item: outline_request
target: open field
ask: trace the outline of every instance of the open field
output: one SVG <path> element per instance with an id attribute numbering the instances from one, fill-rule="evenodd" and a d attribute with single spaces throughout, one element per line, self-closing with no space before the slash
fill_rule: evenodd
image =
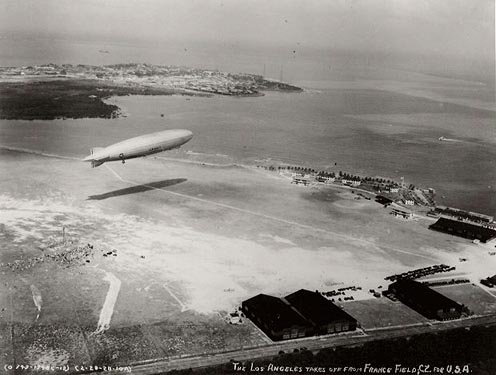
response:
<path id="1" fill-rule="evenodd" d="M 252 324 L 228 325 L 222 317 L 243 300 L 261 292 L 280 296 L 301 288 L 329 290 L 341 285 L 358 285 L 367 290 L 384 284 L 384 276 L 432 264 L 456 262 L 460 254 L 479 252 L 476 261 L 493 268 L 494 259 L 480 248 L 465 241 L 427 230 L 427 222 L 396 220 L 382 206 L 370 201 L 356 202 L 353 195 L 334 189 L 320 195 L 313 189 L 298 187 L 275 175 L 236 165 L 218 166 L 156 158 L 138 159 L 123 164 L 115 163 L 92 169 L 78 160 L 1 150 L 0 169 L 8 172 L 0 181 L 0 241 L 1 285 L 0 338 L 2 366 L 14 358 L 19 363 L 44 363 L 49 360 L 61 364 L 122 364 L 150 359 L 238 349 L 266 344 L 266 340 Z M 421 322 L 409 309 L 386 300 L 347 302 L 344 308 L 369 328 Z M 81 245 L 92 244 L 94 250 L 78 262 L 63 262 L 56 258 L 25 267 L 30 259 L 55 252 L 46 245 L 49 238 L 61 239 L 63 229 L 67 238 Z M 17 260 L 23 265 L 14 271 L 4 265 Z M 39 291 L 40 318 L 33 298 Z M 382 315 L 384 319 L 374 321 L 374 315 Z"/>

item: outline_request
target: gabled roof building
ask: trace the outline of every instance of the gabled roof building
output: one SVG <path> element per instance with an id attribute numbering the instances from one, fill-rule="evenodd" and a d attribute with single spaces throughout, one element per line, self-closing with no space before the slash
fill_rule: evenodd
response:
<path id="1" fill-rule="evenodd" d="M 357 325 L 357 321 L 347 313 L 327 299 L 319 293 L 302 289 L 285 297 L 286 300 L 311 323 L 314 329 L 314 333 L 321 334 L 326 334 L 347 331 L 352 331 L 356 329 Z"/>
<path id="2" fill-rule="evenodd" d="M 302 289 L 283 298 L 279 298 L 263 294 L 258 295 L 242 302 L 242 309 L 247 317 L 263 331 L 274 341 L 297 338 L 321 334 L 335 333 L 355 330 L 358 322 L 352 317 L 317 292 Z"/>
<path id="3" fill-rule="evenodd" d="M 309 336 L 312 332 L 312 327 L 306 319 L 304 318 L 289 305 L 280 298 L 275 297 L 264 294 L 260 294 L 242 302 L 242 309 L 247 317 L 274 341 Z"/>
<path id="4" fill-rule="evenodd" d="M 486 227 L 456 220 L 447 219 L 442 217 L 435 223 L 429 226 L 429 230 L 430 229 L 450 234 L 457 236 L 466 238 L 472 240 L 478 240 L 484 243 L 488 242 L 496 238 L 496 230 Z"/>
<path id="5" fill-rule="evenodd" d="M 399 300 L 422 315 L 430 319 L 445 320 L 456 319 L 460 318 L 464 308 L 464 306 L 452 300 L 427 286 L 419 282 L 409 279 L 401 279 L 389 285 L 388 291 L 393 293 Z"/>

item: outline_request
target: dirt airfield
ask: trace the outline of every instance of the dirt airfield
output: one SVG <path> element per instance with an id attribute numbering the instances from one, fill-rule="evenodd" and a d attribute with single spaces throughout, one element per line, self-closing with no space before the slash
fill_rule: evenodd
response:
<path id="1" fill-rule="evenodd" d="M 342 303 L 344 308 L 371 327 L 422 322 L 424 318 L 398 307 L 391 309 L 389 300 L 376 300 L 367 290 L 386 286 L 385 276 L 415 268 L 442 263 L 456 265 L 459 273 L 467 277 L 489 276 L 496 262 L 487 249 L 457 238 L 427 230 L 429 219 L 406 220 L 395 218 L 381 205 L 345 190 L 295 186 L 277 174 L 250 167 L 175 160 L 164 157 L 129 160 L 126 164 L 112 163 L 93 169 L 78 160 L 50 157 L 1 149 L 0 170 L 5 171 L 0 182 L 0 281 L 0 364 L 127 364 L 158 358 L 197 354 L 265 344 L 267 340 L 247 319 L 240 325 L 227 325 L 224 316 L 239 306 L 243 300 L 260 293 L 282 296 L 301 288 L 324 291 L 344 286 L 362 286 L 363 293 L 356 295 L 357 301 Z M 391 320 L 371 321 L 370 311 L 387 313 L 388 309 L 396 314 Z M 496 311 L 496 299 L 483 292 L 486 298 L 483 313 Z M 54 256 L 68 249 L 86 249 L 87 255 Z M 467 257 L 469 261 L 459 265 L 458 257 Z"/>

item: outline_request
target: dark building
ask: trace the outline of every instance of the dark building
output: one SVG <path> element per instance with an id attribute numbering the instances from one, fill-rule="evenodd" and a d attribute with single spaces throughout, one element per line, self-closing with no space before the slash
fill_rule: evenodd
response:
<path id="1" fill-rule="evenodd" d="M 486 215 L 478 213 L 464 211 L 459 209 L 449 207 L 438 206 L 433 211 L 439 215 L 442 214 L 453 217 L 460 220 L 468 220 L 476 223 L 485 224 L 491 224 L 494 220 L 493 216 Z"/>
<path id="2" fill-rule="evenodd" d="M 492 229 L 464 222 L 449 219 L 445 218 L 440 218 L 437 222 L 429 226 L 429 230 L 430 229 L 454 235 L 473 240 L 479 240 L 484 243 L 496 237 L 496 231 Z"/>
<path id="3" fill-rule="evenodd" d="M 423 284 L 413 280 L 407 279 L 402 279 L 395 282 L 389 286 L 388 291 L 396 296 L 403 303 L 426 317 L 430 319 L 444 320 L 460 318 L 463 310 L 464 306 L 452 300 Z"/>
<path id="4" fill-rule="evenodd" d="M 279 298 L 263 294 L 260 294 L 242 302 L 242 309 L 246 316 L 263 331 L 274 341 L 308 336 L 312 334 L 313 326 L 288 304 Z"/>
<path id="5" fill-rule="evenodd" d="M 494 287 L 496 284 L 496 275 L 494 275 L 494 276 L 483 279 L 479 282 L 482 282 L 480 283 L 490 288 Z"/>
<path id="6" fill-rule="evenodd" d="M 352 331 L 357 328 L 357 321 L 352 317 L 317 292 L 302 289 L 289 295 L 283 299 L 263 294 L 258 295 L 242 302 L 242 309 L 247 317 L 269 336 L 274 341 L 304 337 L 313 335 Z"/>
<path id="7" fill-rule="evenodd" d="M 393 204 L 393 200 L 390 199 L 380 195 L 378 195 L 375 197 L 375 201 L 381 204 L 386 205 L 386 206 L 391 204 L 392 202 Z"/>
<path id="8" fill-rule="evenodd" d="M 356 329 L 357 325 L 357 321 L 344 311 L 317 292 L 302 289 L 285 297 L 288 302 L 312 324 L 315 334 L 326 334 L 347 331 L 352 331 Z"/>

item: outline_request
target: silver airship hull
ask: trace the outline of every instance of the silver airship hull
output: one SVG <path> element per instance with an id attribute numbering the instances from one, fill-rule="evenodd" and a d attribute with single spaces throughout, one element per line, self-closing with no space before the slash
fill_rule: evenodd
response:
<path id="1" fill-rule="evenodd" d="M 124 163 L 125 160 L 149 155 L 177 148 L 189 141 L 193 136 L 192 132 L 188 130 L 178 129 L 173 129 L 144 135 L 128 139 L 118 143 L 102 148 L 95 147 L 91 149 L 91 154 L 82 160 L 91 163 L 92 167 L 96 167 L 106 162 L 113 161 L 121 161 Z"/>

